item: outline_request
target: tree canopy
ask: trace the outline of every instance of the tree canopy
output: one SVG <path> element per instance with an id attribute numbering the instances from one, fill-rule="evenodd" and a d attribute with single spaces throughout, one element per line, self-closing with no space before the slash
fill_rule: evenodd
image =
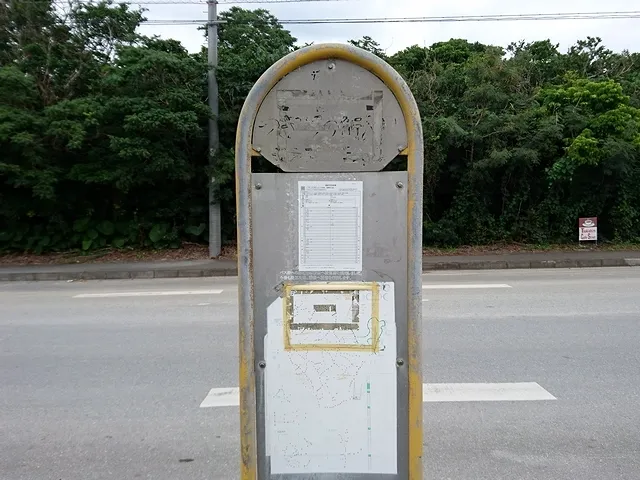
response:
<path id="1" fill-rule="evenodd" d="M 139 35 L 138 27 L 144 20 L 144 11 L 108 1 L 97 3 L 73 3 L 65 10 L 49 0 L 16 0 L 0 4 L 0 251 L 36 251 L 135 246 L 179 246 L 184 241 L 206 242 L 208 198 L 207 99 L 207 51 L 191 54 L 177 41 Z M 609 51 L 597 37 L 580 40 L 565 53 L 549 41 L 517 42 L 501 47 L 454 39 L 427 47 L 413 46 L 389 56 L 372 37 L 365 37 L 350 42 L 383 57 L 406 78 L 419 104 L 425 135 L 424 240 L 431 245 L 485 244 L 498 241 L 559 242 L 574 240 L 578 216 L 598 216 L 605 240 L 640 241 L 640 54 Z M 242 104 L 253 83 L 275 61 L 297 48 L 296 40 L 268 11 L 233 8 L 222 13 L 219 35 L 220 145 L 216 166 L 226 242 L 235 237 L 233 159 L 235 128 Z"/>

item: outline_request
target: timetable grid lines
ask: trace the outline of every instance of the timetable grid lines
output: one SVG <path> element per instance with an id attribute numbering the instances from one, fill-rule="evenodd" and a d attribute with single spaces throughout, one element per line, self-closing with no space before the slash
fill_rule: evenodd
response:
<path id="1" fill-rule="evenodd" d="M 362 261 L 362 182 L 299 182 L 299 270 L 304 271 L 319 271 L 323 270 L 338 271 L 361 270 Z"/>

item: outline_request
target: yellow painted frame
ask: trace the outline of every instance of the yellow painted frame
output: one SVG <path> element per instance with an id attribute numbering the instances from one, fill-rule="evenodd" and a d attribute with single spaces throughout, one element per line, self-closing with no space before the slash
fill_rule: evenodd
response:
<path id="1" fill-rule="evenodd" d="M 398 100 L 403 114 L 407 131 L 407 147 L 399 154 L 407 156 L 407 168 L 409 179 L 407 187 L 408 199 L 408 319 L 407 360 L 409 396 L 409 443 L 408 462 L 409 480 L 423 480 L 422 450 L 423 446 L 422 343 L 422 311 L 420 279 L 422 270 L 422 202 L 415 201 L 422 198 L 423 152 L 422 124 L 416 102 L 407 84 L 394 69 L 377 56 L 351 45 L 329 43 L 309 46 L 291 53 L 277 62 L 263 74 L 247 97 L 239 119 L 236 137 L 236 202 L 238 221 L 238 269 L 241 288 L 239 293 L 240 329 L 240 367 L 239 371 L 241 451 L 241 480 L 257 480 L 255 360 L 253 349 L 254 336 L 253 291 L 253 268 L 251 220 L 251 156 L 260 155 L 252 147 L 252 132 L 257 113 L 266 96 L 282 78 L 304 65 L 317 61 L 332 59 L 346 60 L 368 70 L 382 80 Z"/>
<path id="2" fill-rule="evenodd" d="M 284 295 L 282 299 L 283 307 L 283 325 L 284 345 L 285 351 L 340 351 L 377 353 L 379 349 L 380 338 L 379 297 L 379 285 L 375 282 L 356 282 L 352 283 L 299 284 L 295 285 L 289 284 L 284 285 Z M 371 345 L 350 344 L 291 344 L 291 325 L 294 320 L 292 308 L 294 291 L 309 292 L 338 292 L 351 293 L 355 291 L 371 291 L 372 297 Z"/>

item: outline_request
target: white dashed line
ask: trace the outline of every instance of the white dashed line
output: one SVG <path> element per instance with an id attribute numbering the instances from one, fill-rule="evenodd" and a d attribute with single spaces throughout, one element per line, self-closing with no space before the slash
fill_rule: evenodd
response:
<path id="1" fill-rule="evenodd" d="M 202 295 L 221 294 L 224 290 L 190 290 L 188 291 L 152 291 L 130 292 L 95 293 L 93 294 L 81 294 L 73 296 L 73 298 L 106 298 L 129 297 L 139 297 L 162 296 L 173 296 L 196 295 Z"/>
<path id="2" fill-rule="evenodd" d="M 504 289 L 513 288 L 507 284 L 428 284 L 422 286 L 422 289 L 427 290 L 433 290 L 456 289 Z"/>

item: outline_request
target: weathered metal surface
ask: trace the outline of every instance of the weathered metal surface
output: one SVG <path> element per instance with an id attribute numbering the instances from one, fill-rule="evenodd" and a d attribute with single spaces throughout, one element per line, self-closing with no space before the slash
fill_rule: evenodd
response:
<path id="1" fill-rule="evenodd" d="M 307 284 L 316 281 L 394 282 L 397 326 L 397 355 L 403 359 L 409 356 L 406 339 L 408 334 L 407 313 L 407 232 L 406 228 L 407 200 L 407 188 L 398 188 L 397 183 L 407 184 L 407 172 L 378 172 L 374 173 L 344 173 L 332 175 L 332 181 L 364 181 L 365 212 L 363 226 L 363 271 L 357 274 L 336 274 L 329 277 L 322 272 L 299 272 L 297 267 L 298 251 L 298 205 L 297 186 L 299 181 L 326 179 L 326 174 L 253 174 L 252 202 L 254 214 L 252 221 L 254 268 L 254 312 L 266 312 L 267 307 L 281 296 L 286 283 Z M 398 414 L 398 475 L 342 475 L 344 480 L 386 480 L 408 478 L 408 401 L 409 391 L 407 364 L 397 369 L 398 379 L 397 394 Z M 303 477 L 269 474 L 269 457 L 265 453 L 264 369 L 257 372 L 257 412 L 258 473 L 258 478 L 274 480 L 299 480 Z M 265 322 L 259 321 L 255 324 L 254 350 L 256 360 L 264 359 L 264 337 L 267 332 Z M 305 479 L 318 480 L 326 477 L 309 474 Z M 259 190 L 254 187 L 258 184 L 262 185 Z"/>
<path id="2" fill-rule="evenodd" d="M 408 385 L 408 398 L 398 399 L 399 425 L 408 425 L 408 435 L 398 439 L 398 454 L 406 454 L 397 476 L 411 480 L 422 480 L 422 438 L 421 313 L 422 184 L 423 160 L 422 127 L 415 101 L 407 85 L 391 67 L 374 55 L 349 45 L 324 44 L 305 48 L 292 53 L 275 64 L 260 78 L 247 98 L 239 121 L 236 145 L 236 185 L 237 189 L 240 353 L 241 480 L 268 479 L 262 474 L 269 469 L 261 439 L 264 434 L 264 425 L 257 421 L 258 412 L 265 400 L 261 382 L 262 359 L 254 350 L 258 345 L 260 324 L 264 321 L 264 302 L 278 295 L 277 291 L 269 291 L 270 274 L 265 272 L 259 279 L 254 276 L 254 260 L 259 260 L 252 217 L 256 208 L 263 209 L 253 203 L 254 176 L 251 172 L 251 154 L 264 153 L 262 146 L 252 144 L 254 127 L 258 110 L 274 87 L 298 69 L 315 62 L 342 61 L 356 65 L 380 79 L 399 104 L 405 124 L 406 145 L 396 145 L 394 155 L 398 152 L 408 157 L 408 177 L 404 183 L 407 210 L 406 237 L 406 269 L 406 295 L 397 295 L 397 303 L 404 305 L 403 313 L 398 312 L 398 325 L 406 326 L 406 331 L 398 331 L 398 344 L 403 343 L 406 362 L 398 362 L 398 386 Z M 324 275 L 295 271 L 295 255 L 283 256 L 292 261 L 283 272 L 279 272 L 280 278 L 299 281 L 354 281 L 358 275 L 335 273 Z M 371 480 L 371 475 L 327 474 L 281 475 L 277 480 L 326 480 L 330 479 Z M 370 262 L 376 255 L 365 255 L 365 264 L 361 276 L 372 274 Z M 359 169 L 356 162 L 351 162 L 351 171 L 380 170 L 380 165 Z M 285 239 L 290 235 L 289 225 L 281 233 Z M 277 205 L 261 215 L 274 215 Z M 344 172 L 347 168 L 329 170 Z M 254 296 L 255 287 L 261 290 Z M 393 478 L 378 475 L 379 479 Z M 383 102 L 387 99 L 383 88 Z M 388 227 L 384 223 L 381 232 Z M 379 253 L 381 259 L 387 254 Z"/>
<path id="3" fill-rule="evenodd" d="M 407 146 L 405 120 L 398 102 L 388 87 L 377 77 L 367 70 L 353 63 L 337 59 L 326 59 L 302 66 L 283 78 L 267 95 L 258 112 L 253 132 L 253 145 L 262 155 L 284 171 L 299 172 L 380 171 Z"/>

